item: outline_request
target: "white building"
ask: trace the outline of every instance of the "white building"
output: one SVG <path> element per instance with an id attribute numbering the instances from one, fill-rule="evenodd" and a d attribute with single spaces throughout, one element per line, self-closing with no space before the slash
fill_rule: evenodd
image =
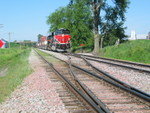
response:
<path id="1" fill-rule="evenodd" d="M 147 39 L 147 34 L 136 34 L 136 32 L 135 31 L 131 31 L 131 34 L 129 38 L 127 39 L 132 40 L 143 39 Z"/>
<path id="2" fill-rule="evenodd" d="M 147 34 L 139 34 L 138 36 L 137 34 L 137 39 L 146 39 L 147 38 Z"/>
<path id="3" fill-rule="evenodd" d="M 137 39 L 136 32 L 135 31 L 131 31 L 131 37 L 130 35 L 129 40 L 136 40 Z"/>
<path id="4" fill-rule="evenodd" d="M 150 39 L 150 33 L 149 31 L 147 38 L 148 39 Z"/>

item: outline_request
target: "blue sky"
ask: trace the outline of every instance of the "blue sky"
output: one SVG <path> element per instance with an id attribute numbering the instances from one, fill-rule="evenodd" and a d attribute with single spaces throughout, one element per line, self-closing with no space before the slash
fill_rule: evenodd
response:
<path id="1" fill-rule="evenodd" d="M 69 2 L 69 0 L 0 0 L 0 24 L 4 24 L 3 25 L 2 29 L 0 26 L 0 38 L 4 38 L 4 39 L 8 40 L 8 32 L 11 32 L 11 41 L 17 40 L 20 41 L 25 40 L 29 40 L 36 41 L 37 39 L 37 35 L 39 34 L 46 35 L 47 37 L 48 33 L 49 25 L 46 24 L 47 16 L 48 16 L 58 8 L 61 7 L 66 6 Z M 149 13 L 150 9 L 149 3 L 150 5 L 150 0 L 131 0 L 130 8 L 128 10 L 127 9 L 125 26 L 127 27 L 126 34 L 128 34 L 129 35 L 131 30 L 135 30 L 137 34 L 147 34 L 150 30 L 150 17 Z"/>
<path id="2" fill-rule="evenodd" d="M 127 26 L 127 31 L 126 29 L 127 34 L 130 34 L 131 30 L 137 31 L 136 32 L 136 34 L 145 34 L 147 35 L 149 31 L 150 33 L 150 11 L 149 13 L 150 9 L 150 0 L 129 0 L 131 1 L 128 11 L 127 9 L 126 18 L 125 26 Z"/>

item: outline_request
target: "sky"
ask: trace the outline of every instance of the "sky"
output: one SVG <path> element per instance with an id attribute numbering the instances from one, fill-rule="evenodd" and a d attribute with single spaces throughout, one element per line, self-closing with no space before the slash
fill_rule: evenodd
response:
<path id="1" fill-rule="evenodd" d="M 127 27 L 126 34 L 130 35 L 131 31 L 135 31 L 138 37 L 141 38 L 146 38 L 144 37 L 148 35 L 148 32 L 150 32 L 150 11 L 149 13 L 150 9 L 150 0 L 130 0 L 131 3 L 130 4 L 128 10 L 127 8 L 126 19 L 125 26 Z"/>
<path id="2" fill-rule="evenodd" d="M 18 41 L 28 40 L 37 41 L 37 35 L 40 34 L 45 35 L 45 36 L 49 35 L 48 31 L 50 26 L 46 23 L 47 19 L 47 17 L 57 9 L 60 7 L 64 7 L 68 4 L 70 0 L 0 0 L 0 39 L 3 38 L 7 40 L 9 40 L 9 34 L 8 36 L 9 31 L 11 33 L 10 38 L 11 41 L 17 40 Z M 150 30 L 150 13 L 149 15 L 150 7 L 150 0 L 130 0 L 131 2 L 128 9 L 127 10 L 126 17 L 126 21 L 124 26 L 127 27 L 126 32 L 127 35 L 130 35 L 130 33 L 133 29 L 136 33 L 136 34 L 143 35 L 147 35 Z"/>

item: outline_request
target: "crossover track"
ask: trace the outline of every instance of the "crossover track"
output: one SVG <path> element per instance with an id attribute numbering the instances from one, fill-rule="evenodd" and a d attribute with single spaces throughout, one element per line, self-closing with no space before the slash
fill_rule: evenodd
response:
<path id="1" fill-rule="evenodd" d="M 90 59 L 84 56 L 88 56 L 86 55 L 81 55 L 81 56 L 74 54 L 76 55 L 70 54 L 76 57 L 82 58 L 85 62 L 95 70 L 99 72 L 99 73 L 104 75 L 106 77 L 110 79 L 103 78 L 93 73 L 89 72 L 89 71 L 79 67 L 75 66 L 77 65 L 72 65 L 75 67 L 86 72 L 91 74 L 96 77 L 100 79 L 102 79 L 108 82 L 113 84 L 114 85 L 123 89 L 130 92 L 131 93 L 136 95 L 144 99 L 149 102 L 150 102 L 150 95 L 142 91 L 127 84 L 115 78 L 109 74 L 105 72 L 104 71 L 99 69 L 91 64 L 88 60 L 92 60 Z M 97 60 L 91 59 L 95 61 L 96 61 L 100 62 Z M 146 65 L 146 67 L 147 66 L 149 65 Z M 96 58 L 98 58 L 97 56 Z M 145 66 L 144 64 L 141 65 L 144 65 Z"/>
<path id="2" fill-rule="evenodd" d="M 56 57 L 55 55 L 54 57 L 66 63 L 70 69 L 71 72 L 73 77 L 76 82 L 75 83 L 75 84 L 73 85 L 78 86 L 83 88 L 85 88 L 80 90 L 86 95 L 84 96 L 86 96 L 92 100 L 95 105 L 99 107 L 102 111 L 96 111 L 99 112 L 106 112 L 125 113 L 140 113 L 144 112 L 145 113 L 149 113 L 150 111 L 150 95 L 131 86 L 123 82 L 118 80 L 102 70 L 100 70 L 93 66 L 88 61 L 85 57 L 78 57 L 78 58 L 75 62 L 73 57 L 72 59 L 72 54 L 67 54 L 67 56 L 66 57 L 70 60 L 66 60 L 64 61 L 65 58 L 61 58 L 59 55 Z M 75 85 L 76 84 L 78 84 L 79 85 Z"/>
<path id="3" fill-rule="evenodd" d="M 82 55 L 82 56 L 79 57 L 79 55 L 78 57 L 83 59 L 86 63 L 99 73 L 99 74 L 95 74 L 97 73 L 92 72 L 87 69 L 77 66 L 73 64 L 71 65 L 74 67 L 80 70 L 82 70 L 82 71 L 94 76 L 95 77 L 101 80 L 105 81 L 110 84 L 114 85 L 114 86 L 119 88 L 125 91 L 138 97 L 148 102 L 148 106 L 150 106 L 150 95 L 145 92 L 142 91 L 136 88 L 121 81 L 115 78 L 109 74 L 104 72 L 104 71 L 97 68 L 91 64 L 90 63 L 88 60 L 88 58 Z M 73 56 L 77 57 L 77 55 L 73 55 Z M 99 75 L 100 74 L 104 76 L 99 76 Z M 72 54 L 70 55 L 72 56 Z M 150 109 L 149 107 L 148 109 Z"/>
<path id="4" fill-rule="evenodd" d="M 52 68 L 55 73 L 61 77 L 69 89 L 75 93 L 79 96 L 81 96 L 77 98 L 81 98 L 89 104 L 87 105 L 90 105 L 93 110 L 88 111 L 91 112 L 106 113 L 111 113 L 107 107 L 98 99 L 93 96 L 89 90 L 88 92 L 88 89 L 80 82 L 81 81 L 77 79 L 79 78 L 77 78 L 72 70 L 71 64 L 68 63 L 68 64 L 70 68 L 70 72 L 73 77 L 74 81 L 73 82 L 70 78 L 70 80 L 66 77 L 59 72 L 61 71 L 59 71 L 49 62 L 41 55 L 36 51 L 41 58 Z M 75 84 L 73 83 L 75 80 Z M 77 87 L 78 86 L 80 87 Z"/>

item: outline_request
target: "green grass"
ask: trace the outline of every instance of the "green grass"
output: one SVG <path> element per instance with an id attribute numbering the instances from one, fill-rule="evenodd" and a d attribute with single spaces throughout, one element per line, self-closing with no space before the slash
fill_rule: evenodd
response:
<path id="1" fill-rule="evenodd" d="M 77 53 L 86 52 L 92 52 L 93 48 L 93 45 L 86 45 L 82 47 L 80 46 L 76 47 L 72 47 L 70 51 L 71 52 Z"/>
<path id="2" fill-rule="evenodd" d="M 4 101 L 9 95 L 10 97 L 11 92 L 14 91 L 15 88 L 19 85 L 20 85 L 24 78 L 32 72 L 32 70 L 29 64 L 28 59 L 29 54 L 31 50 L 29 49 L 0 49 L 0 59 L 2 58 L 4 59 L 0 61 L 1 62 L 3 62 L 0 68 L 0 70 L 4 68 L 8 68 L 6 73 L 4 74 L 6 75 L 0 76 L 0 103 Z"/>
<path id="3" fill-rule="evenodd" d="M 0 68 L 5 65 L 8 64 L 9 64 L 9 61 L 10 63 L 12 59 L 13 59 L 23 52 L 24 52 L 24 49 L 16 49 L 12 48 L 8 49 L 9 48 L 5 49 L 0 49 L 0 60 L 1 64 L 0 62 Z"/>
<path id="4" fill-rule="evenodd" d="M 150 40 L 137 40 L 133 41 L 129 41 L 125 43 L 121 44 L 118 46 L 113 46 L 107 47 L 101 50 L 100 52 L 100 56 L 111 58 L 126 60 L 130 61 L 143 63 L 150 64 Z"/>
<path id="5" fill-rule="evenodd" d="M 63 64 L 63 62 L 59 62 L 61 61 L 55 58 L 54 57 L 53 55 L 46 53 L 40 50 L 36 49 L 40 55 L 41 55 L 48 61 L 53 64 L 61 64 L 59 63 Z"/>

